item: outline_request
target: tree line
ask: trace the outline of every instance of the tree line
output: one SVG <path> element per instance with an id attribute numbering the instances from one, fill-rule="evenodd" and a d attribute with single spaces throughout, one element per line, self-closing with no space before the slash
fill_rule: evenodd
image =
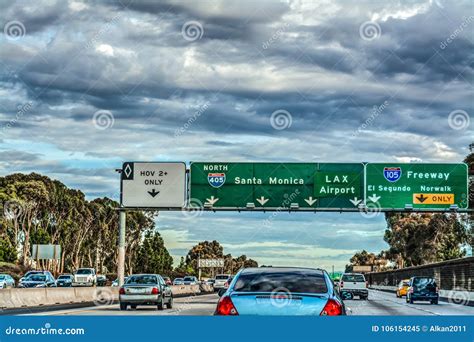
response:
<path id="1" fill-rule="evenodd" d="M 115 274 L 117 267 L 118 226 L 118 211 L 119 203 L 106 197 L 88 201 L 80 190 L 71 189 L 59 181 L 36 173 L 26 174 L 16 173 L 0 178 L 0 262 L 16 263 L 24 268 L 31 268 L 34 261 L 31 257 L 32 244 L 56 244 L 61 246 L 60 259 L 56 262 L 39 262 L 38 268 L 49 269 L 55 273 L 73 272 L 80 267 L 93 267 L 101 274 Z M 126 223 L 126 273 L 157 273 L 170 276 L 190 274 L 197 275 L 197 264 L 193 253 L 204 245 L 220 246 L 217 241 L 210 242 L 204 241 L 193 247 L 177 267 L 173 269 L 173 259 L 165 246 L 164 242 L 155 225 L 155 213 L 141 211 L 128 211 Z M 225 272 L 236 272 L 240 267 L 257 264 L 245 256 L 234 259 L 230 254 L 224 255 L 222 246 L 201 256 L 224 257 L 226 261 Z"/>

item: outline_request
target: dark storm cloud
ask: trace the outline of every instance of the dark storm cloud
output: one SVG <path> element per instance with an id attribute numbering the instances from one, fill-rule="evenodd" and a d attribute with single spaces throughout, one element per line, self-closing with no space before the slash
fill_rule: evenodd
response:
<path id="1" fill-rule="evenodd" d="M 116 198 L 117 176 L 113 170 L 124 160 L 167 160 L 318 161 L 374 161 L 387 160 L 460 161 L 466 153 L 465 147 L 472 142 L 472 125 L 460 130 L 451 128 L 448 117 L 453 110 L 465 110 L 472 119 L 474 111 L 472 100 L 474 15 L 471 1 L 455 1 L 441 7 L 430 1 L 383 2 L 361 1 L 348 6 L 346 2 L 206 1 L 110 1 L 101 2 L 59 1 L 3 1 L 0 17 L 0 119 L 1 138 L 2 173 L 37 171 L 48 174 L 83 190 L 89 197 L 107 195 Z M 270 241 L 272 245 L 253 245 L 247 240 L 261 221 L 237 217 L 222 221 L 223 230 L 212 231 L 208 224 L 201 224 L 184 239 L 189 243 L 205 238 L 222 237 L 232 245 L 247 244 L 249 251 L 262 254 L 273 252 L 283 257 L 279 243 L 303 245 L 308 241 L 324 249 L 345 249 L 336 255 L 344 255 L 364 244 L 374 250 L 383 248 L 383 220 L 355 225 L 358 235 L 326 228 L 333 220 L 347 226 L 353 220 L 342 218 L 321 221 L 322 230 L 312 230 L 313 217 L 305 219 L 296 236 L 284 228 L 292 225 L 294 217 L 285 217 L 274 228 L 256 232 L 255 241 Z M 278 110 L 290 112 L 291 126 L 277 131 L 271 124 L 271 114 Z M 25 26 L 24 36 L 14 41 L 4 33 L 5 25 L 17 20 Z M 381 34 L 373 39 L 362 39 L 360 25 L 371 20 L 379 25 Z M 202 26 L 202 34 L 195 39 L 185 39 L 181 30 L 190 21 Z M 100 110 L 110 111 L 113 121 L 105 130 L 97 126 L 93 116 Z M 32 109 L 19 116 L 18 107 L 32 102 Z M 240 220 L 247 235 L 231 229 Z M 182 233 L 187 226 L 170 226 L 168 230 Z"/>

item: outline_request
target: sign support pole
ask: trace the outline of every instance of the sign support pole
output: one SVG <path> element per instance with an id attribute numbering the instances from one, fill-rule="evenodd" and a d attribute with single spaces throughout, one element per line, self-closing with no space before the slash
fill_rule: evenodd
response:
<path id="1" fill-rule="evenodd" d="M 117 271 L 118 281 L 119 286 L 122 286 L 124 284 L 125 262 L 125 241 L 126 219 L 126 211 L 122 209 L 119 212 L 119 233 L 118 256 L 118 267 Z"/>

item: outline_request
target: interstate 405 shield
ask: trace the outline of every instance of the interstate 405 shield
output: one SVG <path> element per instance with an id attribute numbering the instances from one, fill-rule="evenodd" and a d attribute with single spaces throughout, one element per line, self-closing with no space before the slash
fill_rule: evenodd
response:
<path id="1" fill-rule="evenodd" d="M 216 208 L 246 208 L 250 203 L 256 207 L 271 208 L 289 208 L 296 205 L 300 208 L 356 208 L 363 199 L 363 177 L 364 165 L 359 163 L 230 163 L 222 162 L 192 162 L 190 176 L 190 206 L 202 206 L 207 205 Z"/>
<path id="2" fill-rule="evenodd" d="M 366 201 L 368 207 L 378 207 L 384 209 L 404 209 L 408 206 L 415 208 L 433 208 L 438 209 L 449 208 L 455 204 L 461 209 L 468 208 L 468 172 L 466 164 L 437 164 L 413 163 L 409 164 L 397 163 L 367 163 L 366 168 Z"/>

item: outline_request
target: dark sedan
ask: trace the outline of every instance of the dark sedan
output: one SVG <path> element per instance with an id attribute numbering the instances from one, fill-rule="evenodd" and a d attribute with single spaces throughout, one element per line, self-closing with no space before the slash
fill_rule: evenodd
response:
<path id="1" fill-rule="evenodd" d="M 56 287 L 56 283 L 54 278 L 51 276 L 47 274 L 33 274 L 22 280 L 18 286 L 20 288 L 39 288 L 52 287 Z"/>
<path id="2" fill-rule="evenodd" d="M 437 284 L 434 278 L 429 277 L 415 276 L 410 279 L 406 300 L 407 303 L 413 304 L 414 301 L 429 301 L 433 304 L 438 304 L 439 297 Z"/>
<path id="3" fill-rule="evenodd" d="M 61 275 L 57 278 L 56 283 L 57 287 L 72 287 L 73 277 L 71 274 L 64 274 L 62 275 Z"/>

